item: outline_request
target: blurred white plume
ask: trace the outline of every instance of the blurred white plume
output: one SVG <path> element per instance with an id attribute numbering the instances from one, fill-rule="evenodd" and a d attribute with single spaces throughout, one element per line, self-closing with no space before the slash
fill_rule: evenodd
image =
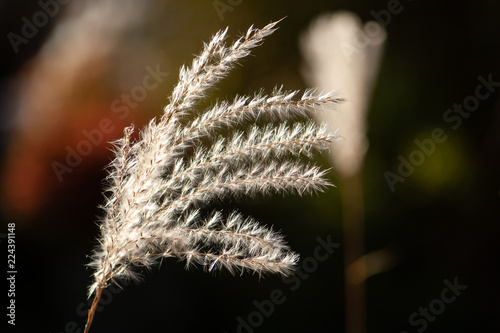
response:
<path id="1" fill-rule="evenodd" d="M 349 101 L 343 108 L 343 112 L 327 112 L 315 114 L 319 120 L 342 128 L 349 136 L 331 150 L 337 170 L 347 176 L 357 173 L 362 165 L 363 158 L 368 146 L 366 135 L 366 114 L 371 93 L 381 58 L 386 34 L 385 29 L 375 22 L 371 21 L 363 25 L 360 20 L 355 14 L 348 12 L 339 12 L 333 14 L 325 15 L 318 18 L 301 38 L 301 47 L 306 63 L 304 75 L 310 86 L 316 87 L 320 90 L 327 91 L 334 89 L 342 89 L 342 95 Z"/>

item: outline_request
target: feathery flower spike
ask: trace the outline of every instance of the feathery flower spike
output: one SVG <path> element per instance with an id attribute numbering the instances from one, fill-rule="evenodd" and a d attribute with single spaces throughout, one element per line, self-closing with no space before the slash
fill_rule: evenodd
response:
<path id="1" fill-rule="evenodd" d="M 113 281 L 138 278 L 137 267 L 149 268 L 162 258 L 174 257 L 185 261 L 186 266 L 200 265 L 209 271 L 225 269 L 232 273 L 244 272 L 290 274 L 298 260 L 298 255 L 291 251 L 280 234 L 237 212 L 214 211 L 208 216 L 202 216 L 199 209 L 212 201 L 234 196 L 289 192 L 303 194 L 322 190 L 331 184 L 324 178 L 325 172 L 317 167 L 299 163 L 297 156 L 313 157 L 314 152 L 324 150 L 339 137 L 325 125 L 318 125 L 307 118 L 310 113 L 323 107 L 334 107 L 344 101 L 333 93 L 317 94 L 309 89 L 298 99 L 298 91 L 286 91 L 281 88 L 275 89 L 270 95 L 258 94 L 252 97 L 238 96 L 231 102 L 222 102 L 196 115 L 197 102 L 206 97 L 209 89 L 228 74 L 232 68 L 266 37 L 274 32 L 278 21 L 259 29 L 251 28 L 230 46 L 226 45 L 227 29 L 216 33 L 190 67 L 182 67 L 177 84 L 161 117 L 149 123 L 136 141 L 132 141 L 133 125 L 125 129 L 123 138 L 115 143 L 115 158 L 109 167 L 103 217 L 100 223 L 99 243 L 92 255 L 93 281 L 87 295 L 94 296 L 84 333 L 88 332 L 103 289 Z M 272 121 L 269 125 L 260 127 L 252 124 L 263 117 Z M 234 130 L 246 125 L 247 131 Z M 225 137 L 220 134 L 228 132 L 233 133 Z"/>

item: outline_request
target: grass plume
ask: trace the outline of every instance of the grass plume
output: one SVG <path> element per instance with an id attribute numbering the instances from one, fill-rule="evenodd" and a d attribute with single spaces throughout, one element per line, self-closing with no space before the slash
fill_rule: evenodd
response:
<path id="1" fill-rule="evenodd" d="M 276 89 L 269 95 L 258 93 L 252 97 L 240 96 L 231 101 L 220 102 L 203 112 L 197 110 L 198 102 L 206 97 L 210 88 L 227 75 L 239 60 L 247 56 L 252 48 L 260 45 L 265 37 L 273 33 L 278 22 L 273 22 L 261 29 L 250 28 L 247 33 L 228 46 L 226 42 L 227 29 L 216 33 L 190 66 L 181 68 L 178 82 L 162 115 L 148 124 L 136 141 L 132 140 L 133 125 L 125 129 L 123 138 L 115 143 L 115 158 L 109 167 L 103 217 L 100 223 L 99 243 L 92 255 L 93 281 L 88 291 L 89 297 L 95 295 L 88 316 L 85 332 L 89 330 L 102 291 L 110 282 L 122 279 L 138 279 L 138 269 L 152 267 L 161 258 L 173 257 L 185 261 L 186 266 L 201 265 L 209 271 L 224 269 L 234 273 L 244 272 L 289 274 L 298 260 L 298 255 L 291 251 L 280 234 L 237 212 L 215 211 L 204 217 L 200 209 L 214 200 L 240 196 L 282 192 L 303 194 L 322 190 L 331 184 L 324 178 L 325 171 L 316 166 L 300 163 L 299 156 L 312 157 L 314 152 L 326 149 L 338 136 L 325 125 L 319 125 L 308 119 L 308 114 L 318 108 L 335 106 L 344 101 L 333 93 L 316 94 L 309 89 L 299 97 L 299 92 Z M 255 126 L 255 120 L 263 118 L 272 121 L 266 126 Z"/>

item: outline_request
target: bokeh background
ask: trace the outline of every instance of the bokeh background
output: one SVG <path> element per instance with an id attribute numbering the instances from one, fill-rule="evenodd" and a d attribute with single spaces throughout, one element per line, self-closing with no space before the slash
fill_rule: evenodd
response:
<path id="1" fill-rule="evenodd" d="M 267 91 L 282 83 L 288 89 L 306 89 L 299 39 L 318 15 L 343 10 L 354 11 L 364 22 L 374 19 L 373 13 L 388 9 L 387 1 L 285 1 L 237 0 L 94 1 L 4 1 L 0 5 L 0 27 L 2 60 L 0 68 L 0 153 L 1 233 L 7 233 L 7 223 L 16 223 L 16 326 L 7 332 L 83 332 L 86 315 L 86 291 L 92 272 L 85 266 L 98 234 L 97 222 L 105 166 L 112 158 L 109 141 L 119 138 L 123 127 L 133 122 L 139 126 L 161 113 L 182 64 L 187 64 L 216 31 L 229 26 L 230 35 L 236 38 L 252 24 L 260 27 L 286 16 L 275 33 L 214 90 L 209 103 L 238 94 L 251 94 L 263 87 Z M 455 131 L 442 119 L 445 112 L 475 92 L 479 75 L 500 83 L 500 4 L 496 1 L 401 1 L 402 10 L 386 25 L 387 38 L 381 66 L 369 104 L 367 124 L 369 145 L 363 171 L 366 253 L 384 249 L 392 259 L 391 264 L 367 279 L 367 332 L 415 332 L 424 326 L 411 326 L 408 317 L 441 296 L 445 279 L 467 285 L 467 289 L 424 329 L 429 332 L 499 331 L 500 291 L 498 281 L 500 202 L 500 109 L 498 87 Z M 280 277 L 234 276 L 225 273 L 207 274 L 201 269 L 185 271 L 183 263 L 165 259 L 159 269 L 144 273 L 144 282 L 109 294 L 94 320 L 91 332 L 345 332 L 343 229 L 339 181 L 335 166 L 329 176 L 339 186 L 312 197 L 279 196 L 221 203 L 225 208 L 234 207 L 283 232 L 292 248 L 304 258 L 312 257 L 320 236 L 342 245 L 295 289 Z M 444 129 L 448 139 L 392 191 L 383 174 L 387 171 L 397 173 L 400 155 L 406 158 L 416 149 L 414 139 L 425 139 L 437 127 Z M 267 300 L 274 289 L 280 289 L 286 299 L 258 327 L 238 329 L 238 316 L 245 319 L 257 309 L 253 302 Z M 53 166 L 65 163 L 69 150 L 76 149 L 88 133 L 102 125 L 103 118 L 107 125 L 75 167 L 57 173 Z M 158 72 L 155 88 L 140 90 L 145 76 L 152 71 Z M 2 237 L 2 268 L 7 260 L 6 242 Z M 331 166 L 327 156 L 317 162 L 327 167 Z M 7 284 L 1 293 L 5 310 Z M 126 101 L 133 91 L 139 99 Z M 348 140 L 350 134 L 339 131 Z"/>

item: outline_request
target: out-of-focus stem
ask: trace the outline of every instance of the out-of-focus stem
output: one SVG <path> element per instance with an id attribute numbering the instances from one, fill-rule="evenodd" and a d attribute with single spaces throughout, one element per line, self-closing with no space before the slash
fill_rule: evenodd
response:
<path id="1" fill-rule="evenodd" d="M 342 201 L 344 240 L 345 262 L 345 289 L 346 333 L 364 333 L 366 329 L 366 287 L 364 278 L 360 282 L 353 280 L 348 273 L 351 264 L 364 255 L 365 249 L 364 224 L 363 194 L 362 187 L 362 172 L 360 170 L 351 175 L 341 177 L 342 191 L 341 190 Z M 361 267 L 360 272 L 365 271 L 364 267 Z M 360 264 L 364 265 L 364 261 Z"/>

